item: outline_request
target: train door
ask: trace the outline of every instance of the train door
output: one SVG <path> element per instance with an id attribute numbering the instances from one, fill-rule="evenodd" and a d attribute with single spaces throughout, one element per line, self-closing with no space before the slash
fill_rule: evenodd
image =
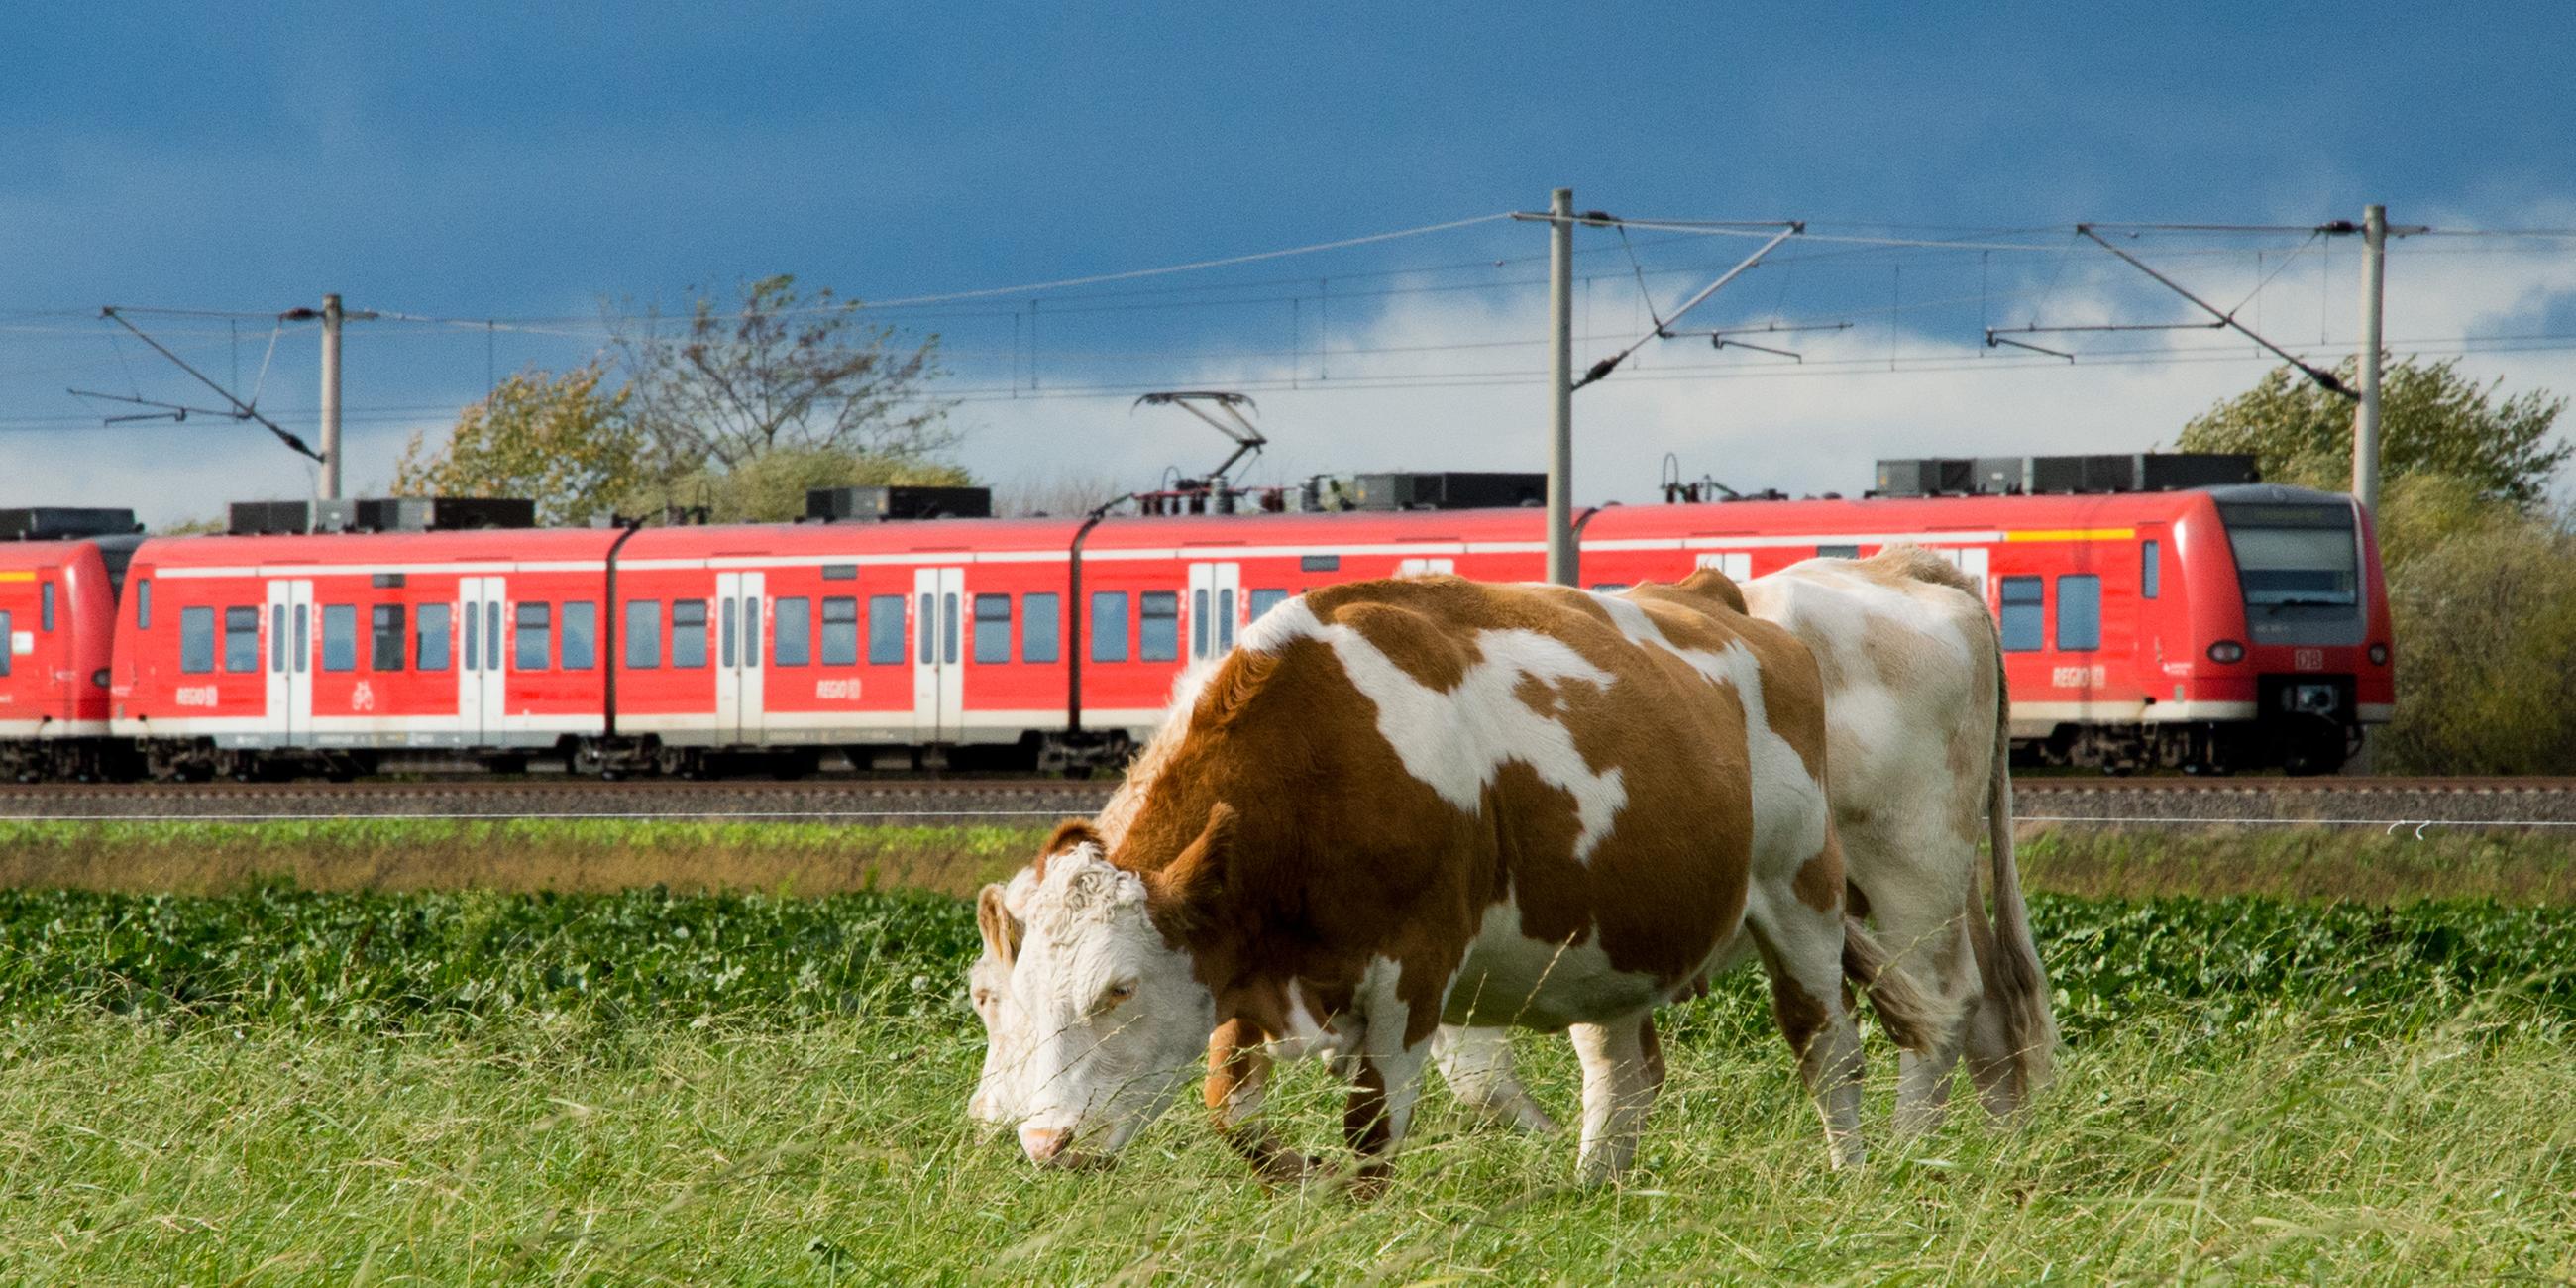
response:
<path id="1" fill-rule="evenodd" d="M 295 745 L 311 740 L 313 632 L 315 628 L 311 580 L 274 580 L 267 583 L 268 649 L 266 689 L 268 721 L 282 745 Z"/>
<path id="2" fill-rule="evenodd" d="M 505 702 L 504 643 L 505 583 L 501 577 L 467 577 L 459 580 L 460 664 L 457 669 L 459 729 L 467 746 L 494 745 L 504 730 Z"/>
<path id="3" fill-rule="evenodd" d="M 759 572 L 719 572 L 718 577 L 719 634 L 717 692 L 717 721 L 719 738 L 739 743 L 758 743 L 765 735 L 762 669 L 764 574 Z"/>
<path id="4" fill-rule="evenodd" d="M 1189 567 L 1190 594 L 1189 598 L 1191 657 L 1194 662 L 1222 656 L 1234 646 L 1240 597 L 1240 563 L 1230 562 L 1193 563 Z"/>
<path id="5" fill-rule="evenodd" d="M 957 740 L 963 715 L 963 674 L 961 636 L 962 567 L 916 569 L 914 603 L 915 666 L 914 671 L 916 739 L 927 746 Z"/>

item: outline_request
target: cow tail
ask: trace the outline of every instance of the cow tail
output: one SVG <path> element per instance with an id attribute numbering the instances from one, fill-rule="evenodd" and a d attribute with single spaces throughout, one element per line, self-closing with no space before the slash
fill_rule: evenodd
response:
<path id="1" fill-rule="evenodd" d="M 2018 1104 L 2050 1078 L 2058 1036 L 2049 987 L 2030 927 L 2015 860 L 2014 819 L 2010 765 L 2010 695 L 1998 639 L 1996 655 L 1996 720 L 1988 802 L 1995 951 L 1987 959 L 1986 998 L 1997 1007 L 2011 1062 L 2014 1099 Z"/>

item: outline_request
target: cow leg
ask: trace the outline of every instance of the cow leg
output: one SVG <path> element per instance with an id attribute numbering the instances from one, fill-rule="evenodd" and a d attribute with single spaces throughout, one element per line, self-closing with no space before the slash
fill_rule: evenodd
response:
<path id="1" fill-rule="evenodd" d="M 1559 1128 L 1551 1116 L 1530 1096 L 1514 1075 L 1507 1033 L 1500 1029 L 1444 1025 L 1433 1035 L 1431 1050 L 1433 1059 L 1453 1094 L 1464 1104 L 1488 1121 L 1536 1134 L 1554 1134 Z"/>
<path id="2" fill-rule="evenodd" d="M 1899 1051 L 1900 1080 L 1894 1127 L 1899 1136 L 1916 1136 L 1937 1128 L 1944 1117 L 1971 1014 L 1978 1009 L 1982 981 L 1972 941 L 1972 920 L 1982 921 L 1981 909 L 1952 903 L 1946 916 L 1927 917 L 1899 899 L 1873 900 L 1881 943 L 1891 956 L 1888 971 L 1901 974 L 1952 1019 L 1935 1030 L 1929 1049 Z"/>
<path id="3" fill-rule="evenodd" d="M 1758 896 L 1747 904 L 1746 924 L 1771 981 L 1776 1019 L 1797 1060 L 1801 1078 L 1814 1100 L 1824 1124 L 1833 1167 L 1862 1163 L 1866 1153 L 1858 1128 L 1862 1060 L 1859 1035 L 1844 1001 L 1842 985 L 1842 915 L 1839 899 L 1831 912 L 1819 912 L 1793 900 L 1778 900 L 1790 909 L 1782 916 Z"/>
<path id="4" fill-rule="evenodd" d="M 1403 1046 L 1399 1035 L 1391 1050 L 1374 1049 L 1338 1060 L 1353 1087 L 1345 1108 L 1345 1138 L 1357 1157 L 1353 1189 L 1366 1198 L 1381 1192 L 1392 1174 L 1392 1156 L 1408 1129 L 1432 1043 L 1427 1039 L 1411 1047 Z M 1369 1037 L 1377 1037 L 1374 1024 Z"/>
<path id="5" fill-rule="evenodd" d="M 1205 1085 L 1205 1102 L 1222 1137 L 1249 1162 L 1265 1184 L 1293 1183 L 1309 1175 L 1316 1165 L 1312 1159 L 1286 1147 L 1260 1116 L 1266 1097 L 1266 1085 L 1274 1065 L 1259 1028 L 1247 1021 L 1235 1018 L 1220 1025 L 1211 1036 L 1208 1049 L 1208 1074 Z"/>
<path id="6" fill-rule="evenodd" d="M 1585 1185 L 1615 1182 L 1633 1161 L 1641 1128 L 1661 1083 L 1660 1043 L 1654 1043 L 1651 1014 L 1604 1024 L 1576 1024 L 1569 1031 L 1583 1071 L 1583 1115 L 1577 1179 Z"/>

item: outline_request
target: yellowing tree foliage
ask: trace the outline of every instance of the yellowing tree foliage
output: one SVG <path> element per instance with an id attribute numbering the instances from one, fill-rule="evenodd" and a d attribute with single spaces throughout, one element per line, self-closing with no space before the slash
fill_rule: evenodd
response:
<path id="1" fill-rule="evenodd" d="M 542 525 L 578 525 L 606 512 L 647 480 L 645 441 L 626 413 L 628 392 L 603 393 L 604 363 L 595 362 L 560 374 L 532 370 L 510 375 L 484 401 L 465 408 L 448 442 L 433 450 L 416 431 L 397 463 L 391 491 L 398 495 L 506 496 L 533 499 Z"/>
<path id="2" fill-rule="evenodd" d="M 2467 483 L 2480 496 L 2528 508 L 2545 498 L 2552 477 L 2576 450 L 2553 434 L 2554 424 L 2568 400 L 2539 389 L 2500 399 L 2500 380 L 2483 385 L 2458 371 L 2458 358 L 2429 364 L 2410 357 L 2385 368 L 2382 381 L 2382 473 L 2390 481 L 2413 474 L 2441 475 Z M 2317 386 L 2287 366 L 2270 370 L 2252 390 L 2223 401 L 2186 424 L 2178 443 L 2184 451 L 2256 453 L 2266 479 L 2343 491 L 2350 489 L 2354 402 Z M 2338 372 L 2348 384 L 2354 379 L 2354 364 L 2347 359 Z"/>

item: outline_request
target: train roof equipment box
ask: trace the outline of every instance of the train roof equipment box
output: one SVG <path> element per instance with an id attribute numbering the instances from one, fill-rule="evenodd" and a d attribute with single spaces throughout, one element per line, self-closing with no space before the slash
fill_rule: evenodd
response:
<path id="1" fill-rule="evenodd" d="M 311 504 L 300 501 L 255 501 L 230 503 L 226 533 L 235 536 L 304 534 L 312 530 Z"/>
<path id="2" fill-rule="evenodd" d="M 1530 507 L 1545 504 L 1546 478 L 1542 473 L 1494 472 L 1442 472 L 1438 473 L 1361 473 L 1354 477 L 1355 508 L 1362 510 L 1435 510 Z"/>
<path id="3" fill-rule="evenodd" d="M 0 509 L 0 540 L 60 540 L 135 534 L 141 530 L 131 509 L 117 508 L 36 507 L 30 508 Z"/>
<path id="4" fill-rule="evenodd" d="M 394 497 L 326 500 L 316 503 L 313 531 L 331 533 L 381 533 L 533 528 L 535 524 L 534 501 L 518 498 Z"/>
<path id="5" fill-rule="evenodd" d="M 1875 495 L 1891 497 L 1913 497 L 1961 495 L 1973 490 L 1978 461 L 1970 458 L 1917 458 L 1876 461 Z"/>
<path id="6" fill-rule="evenodd" d="M 992 513 L 990 488 L 959 486 L 891 485 L 808 489 L 806 517 L 809 521 L 883 521 L 952 518 L 990 518 Z"/>
<path id="7" fill-rule="evenodd" d="M 2255 456 L 2229 453 L 2138 453 L 2016 457 L 1926 458 L 1877 461 L 1876 495 L 1890 497 L 2044 494 L 2102 494 L 2171 491 L 2259 481 Z"/>

